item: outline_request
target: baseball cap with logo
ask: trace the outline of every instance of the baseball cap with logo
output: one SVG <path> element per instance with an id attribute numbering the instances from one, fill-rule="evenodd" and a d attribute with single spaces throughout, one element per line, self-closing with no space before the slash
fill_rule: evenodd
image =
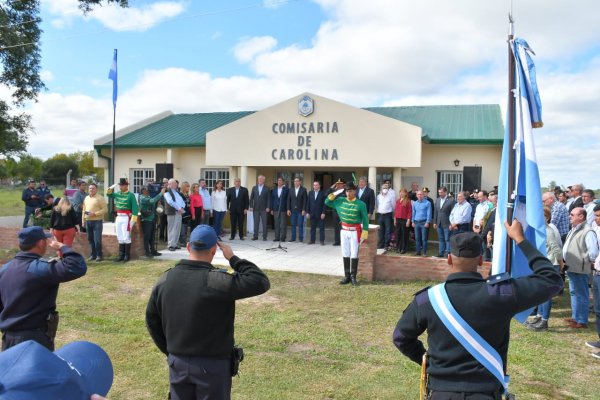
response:
<path id="1" fill-rule="evenodd" d="M 208 225 L 199 225 L 191 232 L 189 241 L 192 249 L 199 251 L 207 250 L 212 248 L 217 242 L 217 236 L 215 232 L 214 228 Z"/>
<path id="2" fill-rule="evenodd" d="M 44 231 L 40 226 L 33 226 L 21 229 L 18 233 L 19 245 L 31 245 L 42 239 L 46 239 L 52 237 L 52 234 L 46 233 Z"/>
<path id="3" fill-rule="evenodd" d="M 450 241 L 451 253 L 457 257 L 472 258 L 478 257 L 481 255 L 481 251 L 482 241 L 479 235 L 473 232 L 465 232 L 451 236 Z"/>
<path id="4" fill-rule="evenodd" d="M 53 352 L 36 342 L 31 340 L 23 342 L 0 353 L 0 398 L 27 400 L 50 399 L 89 399 L 93 393 L 106 396 L 113 382 L 113 368 L 110 359 L 104 350 L 96 344 L 83 341 L 72 342 Z"/>

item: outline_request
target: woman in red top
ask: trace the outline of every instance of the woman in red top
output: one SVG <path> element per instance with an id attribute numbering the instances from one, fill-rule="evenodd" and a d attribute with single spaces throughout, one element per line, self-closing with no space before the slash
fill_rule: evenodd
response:
<path id="1" fill-rule="evenodd" d="M 396 252 L 403 254 L 407 251 L 409 236 L 409 229 L 412 216 L 412 205 L 406 189 L 402 188 L 399 193 L 399 199 L 396 201 L 394 225 L 396 232 Z"/>
<path id="2" fill-rule="evenodd" d="M 192 219 L 191 224 L 191 230 L 193 231 L 195 227 L 200 224 L 204 213 L 203 208 L 203 204 L 202 197 L 199 193 L 199 184 L 195 183 L 191 186 L 192 193 L 189 198 L 190 200 L 190 207 Z"/>

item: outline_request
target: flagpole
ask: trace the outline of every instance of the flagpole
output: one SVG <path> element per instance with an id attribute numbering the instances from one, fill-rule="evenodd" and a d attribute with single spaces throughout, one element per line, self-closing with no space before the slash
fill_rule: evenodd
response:
<path id="1" fill-rule="evenodd" d="M 509 14 L 508 56 L 508 99 L 507 114 L 509 149 L 508 161 L 507 186 L 507 221 L 510 225 L 513 219 L 514 201 L 513 195 L 515 190 L 515 151 L 514 147 L 516 126 L 516 86 L 515 71 L 516 67 L 514 55 L 512 49 L 512 42 L 514 38 L 514 23 L 511 10 Z M 506 267 L 505 271 L 509 274 L 511 273 L 512 255 L 512 249 L 513 241 L 507 234 L 506 243 Z"/>
<path id="2" fill-rule="evenodd" d="M 114 48 L 115 71 L 115 75 L 113 85 L 113 125 L 111 147 L 111 162 L 110 173 L 109 186 L 112 186 L 115 182 L 115 153 L 116 131 L 116 100 L 115 96 L 116 76 L 116 63 L 118 50 Z M 111 197 L 109 205 L 109 220 L 114 223 L 114 199 Z"/>

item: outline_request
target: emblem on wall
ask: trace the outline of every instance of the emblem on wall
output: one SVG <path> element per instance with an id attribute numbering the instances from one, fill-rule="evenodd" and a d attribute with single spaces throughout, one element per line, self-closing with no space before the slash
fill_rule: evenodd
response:
<path id="1" fill-rule="evenodd" d="M 308 96 L 304 96 L 299 100 L 298 105 L 298 111 L 300 115 L 306 117 L 313 113 L 314 111 L 314 103 L 313 99 Z"/>

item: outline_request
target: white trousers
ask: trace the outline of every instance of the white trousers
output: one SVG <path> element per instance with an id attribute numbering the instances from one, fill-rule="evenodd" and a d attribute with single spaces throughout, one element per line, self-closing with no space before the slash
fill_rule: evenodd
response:
<path id="1" fill-rule="evenodd" d="M 358 258 L 359 243 L 357 233 L 357 231 L 353 231 L 349 230 L 341 229 L 340 234 L 341 245 L 342 255 L 345 258 Z"/>
<path id="2" fill-rule="evenodd" d="M 124 214 L 117 214 L 115 221 L 115 226 L 117 239 L 119 244 L 131 244 L 131 232 L 129 229 L 128 231 L 130 219 L 128 215 Z"/>

